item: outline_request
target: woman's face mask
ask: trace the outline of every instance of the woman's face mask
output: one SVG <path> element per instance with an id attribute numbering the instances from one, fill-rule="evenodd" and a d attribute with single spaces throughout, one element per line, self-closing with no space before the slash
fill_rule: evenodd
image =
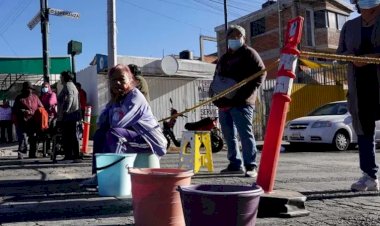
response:
<path id="1" fill-rule="evenodd" d="M 43 93 L 47 93 L 48 92 L 48 88 L 47 87 L 43 87 L 42 90 Z"/>
<path id="2" fill-rule="evenodd" d="M 380 4 L 380 0 L 358 0 L 358 6 L 362 9 L 370 9 L 375 7 L 379 5 Z"/>

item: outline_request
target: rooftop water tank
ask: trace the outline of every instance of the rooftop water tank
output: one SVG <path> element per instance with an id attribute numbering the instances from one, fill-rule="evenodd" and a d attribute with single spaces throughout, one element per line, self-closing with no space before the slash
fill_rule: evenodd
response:
<path id="1" fill-rule="evenodd" d="M 188 50 L 183 50 L 185 51 L 181 51 L 179 54 L 179 58 L 182 59 L 193 60 L 193 54 L 192 52 Z"/>

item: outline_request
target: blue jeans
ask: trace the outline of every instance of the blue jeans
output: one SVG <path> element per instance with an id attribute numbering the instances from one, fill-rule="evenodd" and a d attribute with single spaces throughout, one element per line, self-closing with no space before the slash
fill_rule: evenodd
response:
<path id="1" fill-rule="evenodd" d="M 377 173 L 379 168 L 377 164 L 376 163 L 376 159 L 375 155 L 376 151 L 375 134 L 375 130 L 373 134 L 374 135 L 358 135 L 359 156 L 360 164 L 360 169 L 369 176 L 375 179 L 377 179 Z"/>
<path id="2" fill-rule="evenodd" d="M 230 163 L 229 167 L 233 168 L 237 168 L 241 167 L 243 161 L 244 166 L 257 167 L 256 160 L 256 152 L 257 154 L 256 144 L 253 132 L 252 123 L 254 111 L 254 107 L 250 105 L 246 105 L 248 106 L 234 107 L 224 111 L 219 110 L 219 120 L 224 138 L 228 149 L 228 154 L 227 156 Z M 238 133 L 241 141 L 243 159 L 242 161 L 237 137 Z"/>

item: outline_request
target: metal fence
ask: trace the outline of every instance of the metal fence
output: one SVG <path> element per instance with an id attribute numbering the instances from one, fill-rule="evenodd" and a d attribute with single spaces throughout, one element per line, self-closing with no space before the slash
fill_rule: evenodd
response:
<path id="1" fill-rule="evenodd" d="M 311 69 L 300 71 L 297 74 L 294 83 L 309 84 L 326 86 L 327 85 L 341 85 L 346 84 L 346 65 L 331 65 L 333 66 L 315 69 Z M 273 91 L 276 84 L 276 79 L 265 80 L 260 89 L 259 99 L 256 104 L 256 113 L 253 124 L 255 138 L 258 140 L 264 140 L 264 137 L 267 123 L 269 116 L 272 99 Z M 305 95 L 305 101 L 309 97 Z"/>

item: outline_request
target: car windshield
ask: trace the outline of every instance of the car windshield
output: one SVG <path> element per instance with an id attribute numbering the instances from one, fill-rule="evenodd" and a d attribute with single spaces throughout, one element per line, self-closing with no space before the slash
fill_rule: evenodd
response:
<path id="1" fill-rule="evenodd" d="M 325 105 L 324 105 L 320 107 L 308 114 L 308 116 L 312 116 L 331 115 L 343 115 L 347 113 L 347 103 L 345 102 L 341 102 L 339 103 L 333 103 Z"/>

